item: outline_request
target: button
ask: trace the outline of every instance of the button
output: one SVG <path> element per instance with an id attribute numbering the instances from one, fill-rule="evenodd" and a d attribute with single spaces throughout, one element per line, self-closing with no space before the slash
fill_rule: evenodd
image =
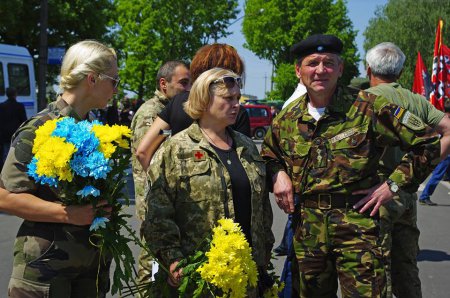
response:
<path id="1" fill-rule="evenodd" d="M 317 138 L 314 140 L 314 144 L 317 145 L 321 145 L 323 140 L 321 139 L 323 138 Z"/>
<path id="2" fill-rule="evenodd" d="M 357 144 L 357 140 L 356 139 L 352 139 L 351 142 L 352 145 L 356 145 Z"/>
<path id="3" fill-rule="evenodd" d="M 320 178 L 316 178 L 315 181 L 316 183 L 320 183 L 321 181 L 321 179 Z"/>

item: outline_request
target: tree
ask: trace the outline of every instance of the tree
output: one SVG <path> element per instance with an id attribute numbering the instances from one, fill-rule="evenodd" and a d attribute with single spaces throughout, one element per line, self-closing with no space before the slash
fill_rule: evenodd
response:
<path id="1" fill-rule="evenodd" d="M 164 1 L 152 0 L 117 0 L 117 46 L 123 51 L 123 55 L 121 75 L 124 80 L 126 88 L 137 93 L 139 98 L 152 95 L 156 85 L 155 79 L 158 68 L 167 60 L 182 60 L 189 61 L 195 53 L 197 49 L 206 44 L 217 40 L 230 34 L 226 30 L 231 20 L 235 18 L 238 12 L 238 5 L 237 0 L 216 0 L 204 1 L 182 0 L 168 0 Z"/>
<path id="2" fill-rule="evenodd" d="M 51 47 L 57 46 L 68 47 L 72 44 L 84 39 L 94 39 L 106 42 L 110 40 L 108 37 L 108 25 L 110 22 L 111 13 L 114 9 L 113 3 L 109 0 L 86 1 L 80 0 L 69 0 L 65 1 L 53 0 L 48 0 L 48 45 Z M 27 47 L 37 63 L 39 48 L 39 33 L 40 1 L 26 0 L 9 0 L 0 2 L 0 42 Z M 53 83 L 59 70 L 59 67 L 49 67 L 48 71 L 47 80 L 49 83 Z"/>
<path id="3" fill-rule="evenodd" d="M 390 0 L 386 5 L 378 7 L 375 13 L 375 17 L 369 20 L 369 24 L 364 33 L 365 38 L 364 47 L 366 51 L 381 42 L 389 41 L 394 43 L 399 46 L 406 56 L 406 60 L 403 71 L 399 81 L 405 88 L 411 88 L 413 80 L 415 65 L 418 51 L 420 51 L 430 73 L 431 71 L 436 27 L 440 16 L 444 21 L 444 26 L 443 43 L 449 46 L 445 32 L 446 22 L 450 22 L 450 0 Z"/>
<path id="4" fill-rule="evenodd" d="M 350 20 L 347 15 L 347 8 L 344 0 L 292 0 L 288 1 L 278 0 L 247 0 L 245 8 L 245 16 L 242 30 L 246 40 L 245 46 L 259 57 L 271 61 L 274 65 L 276 76 L 287 76 L 289 72 L 284 71 L 283 63 L 292 63 L 293 59 L 290 55 L 290 46 L 310 35 L 320 33 L 336 35 L 344 42 L 344 52 L 342 56 L 345 62 L 345 69 L 342 81 L 346 85 L 358 72 L 357 66 L 359 59 L 355 42 L 356 33 Z M 270 96 L 287 96 L 280 88 L 288 88 L 284 85 L 276 83 L 275 90 Z M 296 84 L 295 72 L 291 72 L 295 79 L 273 78 L 274 82 L 284 82 L 291 81 L 295 83 L 289 89 L 294 90 Z M 283 70 L 278 71 L 281 66 Z"/>

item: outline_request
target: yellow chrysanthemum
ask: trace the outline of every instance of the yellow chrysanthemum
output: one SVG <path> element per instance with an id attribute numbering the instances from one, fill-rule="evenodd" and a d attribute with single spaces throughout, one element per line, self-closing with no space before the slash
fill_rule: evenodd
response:
<path id="1" fill-rule="evenodd" d="M 231 219 L 222 219 L 218 221 L 219 225 L 214 228 L 210 251 L 205 254 L 209 260 L 197 269 L 203 279 L 219 288 L 223 291 L 225 297 L 237 298 L 246 297 L 247 289 L 248 286 L 255 287 L 257 282 L 257 267 L 251 256 L 251 249 L 245 237 L 238 224 L 234 223 Z"/>
<path id="2" fill-rule="evenodd" d="M 92 130 L 100 142 L 99 151 L 103 153 L 106 158 L 110 158 L 115 151 L 118 146 L 122 148 L 129 148 L 129 139 L 131 135 L 131 130 L 127 126 L 117 125 L 110 126 L 108 125 L 93 125 Z"/>
<path id="3" fill-rule="evenodd" d="M 55 129 L 58 121 L 60 121 L 62 118 L 58 119 L 56 119 L 47 121 L 37 129 L 35 133 L 36 135 L 35 139 L 34 140 L 32 151 L 33 154 L 37 154 L 36 153 L 42 145 L 42 144 L 46 143 L 49 138 L 50 138 L 52 133 Z"/>
<path id="4" fill-rule="evenodd" d="M 55 137 L 49 137 L 39 148 L 35 154 L 37 160 L 36 169 L 36 173 L 39 175 L 44 175 L 50 177 L 58 177 L 59 180 L 63 180 L 72 181 L 73 175 L 70 169 L 70 161 L 73 155 L 77 150 L 73 144 L 65 142 L 65 138 Z"/>

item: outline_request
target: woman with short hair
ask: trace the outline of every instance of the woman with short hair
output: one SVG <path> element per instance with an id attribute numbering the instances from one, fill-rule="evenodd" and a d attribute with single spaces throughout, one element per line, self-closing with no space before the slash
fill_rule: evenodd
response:
<path id="1" fill-rule="evenodd" d="M 179 260 L 192 254 L 202 241 L 212 233 L 212 229 L 220 218 L 231 218 L 240 225 L 252 249 L 255 262 L 262 269 L 268 264 L 274 239 L 271 229 L 272 221 L 272 212 L 266 187 L 266 177 L 265 166 L 253 141 L 246 136 L 229 127 L 235 123 L 239 108 L 240 89 L 242 85 L 241 77 L 231 71 L 218 68 L 214 68 L 201 74 L 194 83 L 184 107 L 187 114 L 194 119 L 194 123 L 186 129 L 164 142 L 153 159 L 149 170 L 151 185 L 147 197 L 149 210 L 141 230 L 150 248 L 169 269 L 172 273 L 168 280 L 169 284 L 177 287 L 182 270 L 175 270 Z"/>

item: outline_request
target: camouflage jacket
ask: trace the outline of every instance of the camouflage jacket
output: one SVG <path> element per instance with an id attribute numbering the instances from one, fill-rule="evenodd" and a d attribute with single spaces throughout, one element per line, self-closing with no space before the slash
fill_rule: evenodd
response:
<path id="1" fill-rule="evenodd" d="M 385 146 L 399 146 L 410 153 L 404 156 L 400 163 L 390 175 L 391 179 L 397 183 L 401 189 L 408 191 L 416 188 L 425 179 L 432 169 L 431 161 L 436 162 L 439 156 L 439 138 L 419 118 L 403 108 L 390 102 L 384 98 L 361 91 L 355 101 L 345 90 L 339 89 L 334 95 L 330 105 L 326 109 L 324 115 L 317 121 L 308 114 L 307 102 L 309 98 L 307 94 L 296 100 L 287 110 L 283 110 L 274 120 L 265 138 L 261 154 L 266 161 L 269 178 L 281 169 L 285 169 L 292 179 L 295 193 L 302 194 L 313 194 L 323 192 L 349 194 L 356 190 L 369 188 L 379 183 L 377 172 L 380 157 Z"/>
<path id="2" fill-rule="evenodd" d="M 158 114 L 167 104 L 169 100 L 163 93 L 156 89 L 154 96 L 141 105 L 141 106 L 136 112 L 131 123 L 132 136 L 131 141 L 132 159 L 133 179 L 134 181 L 135 197 L 136 214 L 140 220 L 144 220 L 147 205 L 145 199 L 145 192 L 148 185 L 147 175 L 143 170 L 141 165 L 137 159 L 135 154 L 140 142 Z"/>
<path id="3" fill-rule="evenodd" d="M 411 91 L 401 87 L 399 83 L 385 83 L 387 84 L 382 84 L 366 89 L 366 91 L 377 96 L 381 96 L 389 101 L 406 109 L 410 112 L 419 117 L 424 123 L 433 128 L 440 122 L 445 115 L 444 112 L 437 109 L 424 97 Z M 383 173 L 391 173 L 400 162 L 405 153 L 398 147 L 387 147 L 384 153 L 381 162 L 381 169 Z"/>
<path id="4" fill-rule="evenodd" d="M 147 195 L 148 205 L 148 213 L 142 226 L 141 231 L 151 249 L 164 263 L 169 264 L 175 260 L 192 254 L 205 237 L 210 237 L 217 220 L 224 217 L 234 218 L 234 211 L 230 176 L 215 151 L 201 133 L 198 125 L 195 121 L 190 127 L 165 141 L 152 160 L 149 172 L 152 185 Z M 272 221 L 272 212 L 265 184 L 266 176 L 265 165 L 255 145 L 251 139 L 238 132 L 228 129 L 230 134 L 236 146 L 237 153 L 250 182 L 251 188 L 251 231 L 254 259 L 258 265 L 265 265 L 269 258 L 274 239 L 271 229 Z"/>
<path id="5" fill-rule="evenodd" d="M 82 120 L 71 107 L 60 97 L 55 101 L 49 104 L 47 108 L 43 110 L 22 124 L 20 128 L 15 133 L 12 138 L 11 148 L 4 165 L 1 175 L 0 182 L 0 186 L 12 192 L 25 192 L 32 193 L 45 200 L 54 201 L 58 200 L 56 194 L 47 186 L 36 184 L 32 178 L 27 175 L 27 166 L 33 158 L 32 149 L 35 137 L 35 132 L 39 126 L 43 125 L 46 121 L 66 116 L 72 117 L 78 120 Z"/>

